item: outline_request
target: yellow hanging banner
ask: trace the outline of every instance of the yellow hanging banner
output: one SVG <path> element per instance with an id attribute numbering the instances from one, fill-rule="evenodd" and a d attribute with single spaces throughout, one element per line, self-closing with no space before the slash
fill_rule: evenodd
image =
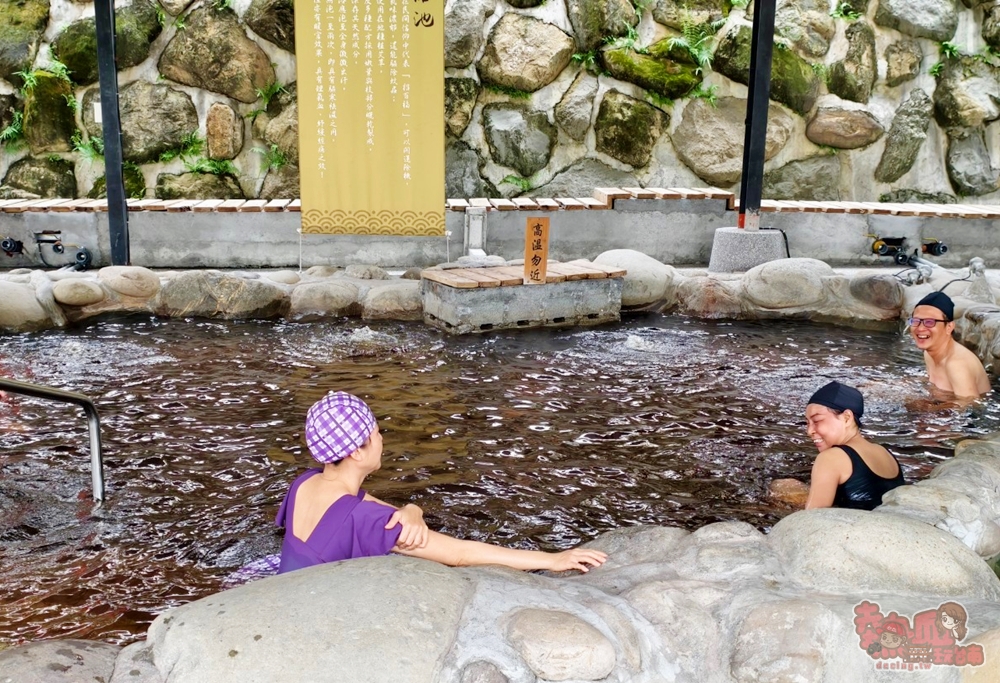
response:
<path id="1" fill-rule="evenodd" d="M 443 236 L 445 224 L 443 62 L 443 0 L 295 0 L 297 77 L 302 227 L 303 233 Z"/>

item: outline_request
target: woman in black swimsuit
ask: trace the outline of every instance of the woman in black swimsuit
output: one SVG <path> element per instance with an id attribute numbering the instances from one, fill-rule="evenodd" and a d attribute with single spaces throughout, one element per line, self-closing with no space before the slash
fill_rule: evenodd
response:
<path id="1" fill-rule="evenodd" d="M 806 508 L 836 507 L 871 510 L 881 504 L 884 493 L 905 483 L 900 466 L 893 455 L 880 445 L 869 442 L 860 435 L 860 420 L 864 411 L 863 397 L 857 389 L 832 381 L 820 389 L 811 397 L 806 409 L 807 432 L 820 452 L 813 465 Z"/>

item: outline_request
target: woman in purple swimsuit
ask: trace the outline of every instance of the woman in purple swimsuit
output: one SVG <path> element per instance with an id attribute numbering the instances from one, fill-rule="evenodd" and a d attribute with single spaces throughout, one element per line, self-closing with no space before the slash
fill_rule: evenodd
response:
<path id="1" fill-rule="evenodd" d="M 294 481 L 278 513 L 277 524 L 285 528 L 279 573 L 338 560 L 395 553 L 433 560 L 450 566 L 503 565 L 522 570 L 546 569 L 554 571 L 577 570 L 583 572 L 603 564 L 607 554 L 596 550 L 578 548 L 556 553 L 510 549 L 472 541 L 461 540 L 428 530 L 419 507 L 411 504 L 398 510 L 366 493 L 361 487 L 365 478 L 381 466 L 382 440 L 374 415 L 361 399 L 343 392 L 331 392 L 309 409 L 304 435 L 312 457 L 324 467 L 307 471 Z"/>
<path id="2" fill-rule="evenodd" d="M 806 508 L 838 507 L 871 510 L 881 504 L 884 493 L 905 483 L 900 466 L 893 455 L 881 446 L 868 441 L 860 435 L 860 420 L 864 411 L 863 396 L 855 388 L 831 381 L 812 395 L 806 409 L 807 432 L 820 452 L 813 465 Z"/>

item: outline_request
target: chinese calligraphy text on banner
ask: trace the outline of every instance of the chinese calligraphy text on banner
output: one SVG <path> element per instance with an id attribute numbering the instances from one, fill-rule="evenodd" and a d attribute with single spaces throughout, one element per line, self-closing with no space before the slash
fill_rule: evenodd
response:
<path id="1" fill-rule="evenodd" d="M 444 231 L 443 10 L 443 0 L 295 0 L 302 219 L 302 233 L 338 234 L 443 235 Z"/>
<path id="2" fill-rule="evenodd" d="M 548 247 L 549 237 L 549 217 L 529 218 L 526 222 L 524 272 L 524 284 L 545 284 L 547 273 Z"/>

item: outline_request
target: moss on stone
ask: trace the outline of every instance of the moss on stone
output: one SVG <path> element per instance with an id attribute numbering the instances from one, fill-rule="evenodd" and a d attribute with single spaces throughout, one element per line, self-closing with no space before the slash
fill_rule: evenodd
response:
<path id="1" fill-rule="evenodd" d="M 3 180 L 3 185 L 15 188 L 46 198 L 72 198 L 76 196 L 76 182 L 73 163 L 56 157 L 27 157 L 12 164 Z"/>
<path id="2" fill-rule="evenodd" d="M 145 179 L 140 168 L 136 164 L 126 163 L 123 168 L 123 176 L 126 194 L 127 198 L 138 199 L 144 198 L 146 190 Z M 106 198 L 107 194 L 106 181 L 106 176 L 102 175 L 95 182 L 87 197 L 94 199 Z"/>
<path id="3" fill-rule="evenodd" d="M 30 69 L 38 44 L 48 23 L 50 6 L 48 0 L 0 0 L 0 42 L 0 76 L 18 86 L 22 85 L 21 79 L 15 75 L 16 72 Z"/>
<path id="4" fill-rule="evenodd" d="M 71 85 L 66 80 L 46 71 L 34 71 L 35 85 L 26 93 L 23 123 L 23 132 L 33 154 L 57 152 L 68 152 L 72 150 L 71 138 L 76 129 L 74 112 L 67 101 L 73 97 Z"/>
<path id="5" fill-rule="evenodd" d="M 654 146 L 669 122 L 669 115 L 648 104 L 613 90 L 606 93 L 601 103 L 595 125 L 596 141 L 597 150 L 637 168 L 645 166 L 649 161 Z"/>
<path id="6" fill-rule="evenodd" d="M 702 78 L 696 66 L 689 64 L 684 64 L 667 57 L 667 54 L 676 54 L 678 50 L 670 50 L 664 45 L 658 44 L 659 48 L 656 53 L 651 48 L 648 54 L 642 54 L 630 49 L 605 49 L 601 53 L 604 66 L 615 78 L 632 83 L 670 99 L 676 99 L 687 95 L 701 83 Z"/>
<path id="7" fill-rule="evenodd" d="M 820 80 L 808 62 L 789 49 L 779 48 L 776 43 L 772 58 L 771 99 L 784 104 L 800 114 L 806 114 L 813 106 L 819 94 Z M 742 26 L 729 33 L 722 39 L 713 59 L 713 69 L 735 81 L 748 85 L 752 33 L 750 27 Z"/>

